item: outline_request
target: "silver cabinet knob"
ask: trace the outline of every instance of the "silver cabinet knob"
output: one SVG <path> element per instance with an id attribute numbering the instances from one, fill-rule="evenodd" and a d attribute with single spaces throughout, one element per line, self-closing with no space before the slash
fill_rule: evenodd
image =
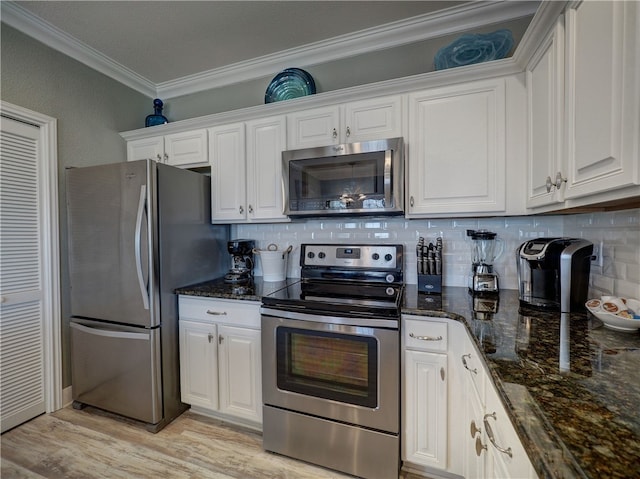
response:
<path id="1" fill-rule="evenodd" d="M 562 177 L 562 176 L 561 172 L 557 172 L 555 179 L 555 183 L 554 186 L 559 190 L 562 185 L 562 184 L 567 182 L 567 179 Z"/>
<path id="2" fill-rule="evenodd" d="M 249 205 L 248 210 L 249 213 L 252 214 L 253 214 L 254 210 L 253 212 L 253 208 L 252 205 Z"/>
<path id="3" fill-rule="evenodd" d="M 349 137 L 350 137 L 351 131 L 349 126 L 347 126 L 346 131 L 346 136 Z"/>
<path id="4" fill-rule="evenodd" d="M 332 136 L 335 140 L 337 138 L 338 134 L 336 128 L 333 128 L 332 132 Z"/>
<path id="5" fill-rule="evenodd" d="M 470 433 L 472 438 L 474 438 L 477 434 L 481 434 L 481 428 L 477 427 L 475 420 L 472 420 L 470 424 Z"/>
<path id="6" fill-rule="evenodd" d="M 410 206 L 413 207 L 414 205 L 414 198 L 412 195 L 410 198 Z"/>
<path id="7" fill-rule="evenodd" d="M 550 176 L 547 176 L 545 185 L 546 187 L 546 191 L 549 193 L 554 185 L 552 181 Z"/>
<path id="8" fill-rule="evenodd" d="M 240 205 L 239 208 L 239 212 L 240 214 L 244 214 L 244 209 L 242 205 Z"/>
<path id="9" fill-rule="evenodd" d="M 487 450 L 487 446 L 483 444 L 480 437 L 477 437 L 476 440 L 475 445 L 476 453 L 478 457 L 480 456 L 483 450 Z"/>

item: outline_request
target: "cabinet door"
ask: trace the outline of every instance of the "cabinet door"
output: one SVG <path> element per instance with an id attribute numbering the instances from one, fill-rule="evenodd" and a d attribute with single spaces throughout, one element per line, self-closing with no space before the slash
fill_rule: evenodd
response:
<path id="1" fill-rule="evenodd" d="M 563 20 L 560 20 L 544 41 L 532 58 L 526 70 L 528 125 L 527 186 L 528 184 L 527 207 L 538 207 L 563 201 L 564 189 L 562 183 L 556 188 L 555 179 L 557 174 L 562 175 L 564 110 L 564 29 Z"/>
<path id="2" fill-rule="evenodd" d="M 261 365 L 261 334 L 259 330 L 255 330 L 221 325 L 219 329 L 220 396 L 220 409 L 222 413 L 262 423 Z"/>
<path id="3" fill-rule="evenodd" d="M 190 131 L 166 135 L 164 138 L 165 143 L 166 163 L 175 166 L 186 166 L 195 167 L 208 165 L 207 132 L 205 129 Z"/>
<path id="4" fill-rule="evenodd" d="M 164 160 L 164 137 L 162 136 L 155 137 L 136 140 L 134 140 L 127 142 L 127 161 L 134 161 L 146 159 L 163 162 Z"/>
<path id="5" fill-rule="evenodd" d="M 487 448 L 487 477 L 524 478 L 535 477 L 533 467 L 525 450 L 506 412 L 497 392 L 492 385 L 487 385 L 486 392 L 486 406 L 483 418 L 483 431 Z"/>
<path id="6" fill-rule="evenodd" d="M 282 151 L 286 148 L 286 120 L 285 116 L 280 116 L 247 122 L 246 126 L 247 144 L 247 217 L 249 221 L 279 220 L 284 221 L 289 220 L 283 213 Z"/>
<path id="7" fill-rule="evenodd" d="M 409 98 L 409 112 L 408 197 L 407 217 L 414 217 L 437 213 L 455 214 L 492 213 L 504 212 L 506 208 L 505 161 L 506 138 L 505 133 L 505 79 L 494 79 L 453 87 L 440 88 L 412 94 Z"/>
<path id="8" fill-rule="evenodd" d="M 218 409 L 218 362 L 216 325 L 180 320 L 179 325 L 180 353 L 180 369 L 181 399 L 184 403 L 213 410 Z"/>
<path id="9" fill-rule="evenodd" d="M 331 106 L 331 107 L 312 109 L 293 113 L 287 115 L 287 149 L 298 149 L 336 144 L 340 142 L 339 134 L 340 130 L 339 117 L 340 119 L 340 111 L 338 106 Z"/>
<path id="10" fill-rule="evenodd" d="M 212 222 L 225 222 L 245 220 L 247 216 L 246 205 L 246 187 L 245 126 L 243 122 L 211 128 L 208 132 L 209 140 L 209 155 L 211 170 Z"/>
<path id="11" fill-rule="evenodd" d="M 344 118 L 341 134 L 345 142 L 354 142 L 398 137 L 403 136 L 402 121 L 402 96 L 393 96 L 391 97 L 379 98 L 350 103 L 343 106 Z"/>
<path id="12" fill-rule="evenodd" d="M 639 133 L 638 78 L 634 78 L 637 59 L 637 27 L 633 25 L 637 20 L 637 2 L 593 2 L 585 1 L 567 10 L 566 89 L 568 123 L 567 154 L 568 162 L 566 198 L 578 197 L 639 183 L 639 173 L 637 141 Z"/>
<path id="13" fill-rule="evenodd" d="M 447 384 L 446 380 L 447 360 L 446 354 L 431 353 L 419 351 L 405 350 L 404 389 L 405 394 L 404 405 L 404 423 L 403 460 L 419 465 L 434 467 L 441 469 L 447 469 Z"/>

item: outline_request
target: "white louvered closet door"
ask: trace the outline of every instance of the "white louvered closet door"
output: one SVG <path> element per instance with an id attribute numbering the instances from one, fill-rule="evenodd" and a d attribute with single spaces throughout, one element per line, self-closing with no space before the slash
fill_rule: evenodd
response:
<path id="1" fill-rule="evenodd" d="M 46 404 L 45 389 L 43 297 L 42 207 L 39 184 L 39 127 L 2 117 L 0 144 L 0 296 L 1 300 L 0 325 L 0 390 L 1 428 L 2 432 L 45 412 Z"/>

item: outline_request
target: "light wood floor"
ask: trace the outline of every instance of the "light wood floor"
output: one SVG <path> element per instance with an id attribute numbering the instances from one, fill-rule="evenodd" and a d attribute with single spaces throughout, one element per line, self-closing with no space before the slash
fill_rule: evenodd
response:
<path id="1" fill-rule="evenodd" d="M 89 407 L 79 411 L 68 407 L 52 413 L 40 416 L 0 436 L 1 459 L 0 474 L 1 479 L 25 478 L 95 479 L 99 478 L 130 479 L 160 478 L 165 479 L 318 479 L 322 478 L 343 479 L 352 477 L 264 451 L 260 434 L 187 411 L 155 435 L 147 432 L 142 424 Z M 419 479 L 411 474 L 402 473 L 402 479 Z"/>

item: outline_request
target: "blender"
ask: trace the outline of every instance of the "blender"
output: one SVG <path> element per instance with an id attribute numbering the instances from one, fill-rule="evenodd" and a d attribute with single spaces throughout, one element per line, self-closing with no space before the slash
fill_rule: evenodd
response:
<path id="1" fill-rule="evenodd" d="M 502 254 L 503 245 L 502 240 L 496 239 L 497 233 L 485 230 L 467 230 L 467 236 L 471 237 L 473 244 L 473 255 L 472 270 L 469 282 L 469 289 L 474 293 L 498 293 L 498 276 L 493 267 L 493 262 Z"/>

